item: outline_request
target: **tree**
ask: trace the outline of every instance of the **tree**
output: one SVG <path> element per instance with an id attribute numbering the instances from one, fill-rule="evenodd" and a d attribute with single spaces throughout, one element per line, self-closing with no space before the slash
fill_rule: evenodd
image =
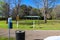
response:
<path id="1" fill-rule="evenodd" d="M 60 5 L 57 5 L 53 10 L 53 15 L 52 16 L 56 19 L 60 19 Z"/>
<path id="2" fill-rule="evenodd" d="M 9 11 L 10 11 L 9 6 L 9 5 L 10 4 L 6 3 L 2 6 L 3 8 L 3 10 L 2 10 L 5 15 L 6 21 L 6 23 L 8 23 Z"/>
<path id="3" fill-rule="evenodd" d="M 41 2 L 41 0 L 33 0 L 33 2 L 37 8 L 37 11 L 36 9 L 38 16 L 42 17 L 41 14 L 42 16 L 40 8 Z M 39 18 L 38 19 L 39 21 Z"/>
<path id="4" fill-rule="evenodd" d="M 14 0 L 15 8 L 13 8 L 13 11 L 16 15 L 15 14 L 16 18 L 18 17 L 16 16 L 19 15 L 20 9 L 21 0 Z M 17 23 L 17 19 L 16 20 Z M 16 11 L 16 12 L 15 13 L 15 11 Z"/>
<path id="5" fill-rule="evenodd" d="M 3 19 L 3 11 L 2 13 L 3 7 L 2 7 L 4 4 L 4 0 L 0 0 L 0 13 Z"/>
<path id="6" fill-rule="evenodd" d="M 16 20 L 17 12 L 17 10 L 15 6 L 12 11 L 12 18 Z"/>
<path id="7" fill-rule="evenodd" d="M 19 6 L 20 9 L 18 10 L 19 11 L 18 14 L 21 17 L 25 16 L 25 15 L 29 15 L 27 14 L 27 6 L 26 5 L 21 5 L 21 6 Z M 15 17 L 17 16 L 17 8 L 18 8 L 18 6 L 16 6 L 13 8 L 13 14 L 12 15 Z M 14 15 L 13 14 L 14 14 Z"/>
<path id="8" fill-rule="evenodd" d="M 27 14 L 30 15 L 31 11 L 33 8 L 31 6 L 27 6 Z"/>
<path id="9" fill-rule="evenodd" d="M 28 15 L 27 10 L 27 6 L 25 5 L 21 5 L 21 9 L 23 10 L 24 15 Z"/>
<path id="10" fill-rule="evenodd" d="M 33 7 L 29 6 L 22 4 L 24 5 L 20 5 L 19 8 L 20 8 L 19 11 L 19 17 L 21 17 L 29 15 L 32 8 Z M 13 9 L 13 14 L 12 14 L 15 18 L 17 14 L 17 8 L 19 7 L 15 6 Z"/>
<path id="11" fill-rule="evenodd" d="M 55 5 L 56 0 L 34 0 L 36 6 L 38 3 L 40 7 L 41 5 L 44 9 L 44 20 L 46 24 L 47 22 L 47 14 L 53 10 L 49 10 L 51 7 L 53 9 Z"/>

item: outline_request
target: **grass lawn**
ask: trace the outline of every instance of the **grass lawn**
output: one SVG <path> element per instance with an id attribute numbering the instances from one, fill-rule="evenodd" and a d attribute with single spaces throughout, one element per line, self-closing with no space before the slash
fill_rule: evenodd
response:
<path id="1" fill-rule="evenodd" d="M 0 40 L 8 40 L 8 38 L 6 37 L 0 37 Z M 15 40 L 15 38 L 10 38 L 10 40 Z"/>
<path id="2" fill-rule="evenodd" d="M 60 30 L 60 20 L 48 20 L 48 21 L 45 25 L 44 20 L 38 20 L 40 21 L 36 20 L 20 20 L 19 23 L 19 29 L 22 30 L 33 30 L 33 21 L 35 21 L 35 25 L 34 30 Z M 6 21 L 0 21 L 0 28 L 8 29 L 8 24 L 6 24 Z M 13 21 L 13 29 L 17 29 L 17 26 L 16 21 Z"/>

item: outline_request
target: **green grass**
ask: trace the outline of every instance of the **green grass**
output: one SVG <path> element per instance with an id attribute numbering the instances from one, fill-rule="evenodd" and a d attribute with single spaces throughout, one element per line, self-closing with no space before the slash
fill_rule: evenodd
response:
<path id="1" fill-rule="evenodd" d="M 0 40 L 8 40 L 8 38 L 6 37 L 0 37 Z M 10 38 L 10 40 L 15 40 L 15 38 Z"/>
<path id="2" fill-rule="evenodd" d="M 60 30 L 60 20 L 48 20 L 48 21 L 45 25 L 44 20 L 38 20 L 40 21 L 36 20 L 20 20 L 19 23 L 19 29 L 22 30 L 33 30 L 32 26 L 33 22 L 34 21 L 35 21 L 35 25 L 34 30 Z M 0 21 L 0 28 L 8 29 L 8 24 L 6 24 L 6 21 Z M 13 29 L 17 29 L 16 21 L 13 21 Z"/>

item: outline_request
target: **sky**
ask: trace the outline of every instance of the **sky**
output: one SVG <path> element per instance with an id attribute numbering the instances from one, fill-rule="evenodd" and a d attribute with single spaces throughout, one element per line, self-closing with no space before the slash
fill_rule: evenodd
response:
<path id="1" fill-rule="evenodd" d="M 21 1 L 21 4 L 24 4 L 28 6 L 31 6 L 35 8 L 37 8 L 37 6 L 32 2 L 32 0 L 23 0 Z M 10 3 L 12 3 L 11 5 L 11 7 L 15 7 L 13 3 L 14 1 L 13 0 L 10 0 Z M 56 3 L 57 5 L 60 5 L 60 0 L 57 0 L 57 2 Z M 17 3 L 17 0 L 16 0 L 16 3 Z M 40 6 L 40 9 L 42 6 Z M 34 1 L 34 0 L 33 0 Z M 39 0 L 38 1 L 39 1 Z"/>
<path id="2" fill-rule="evenodd" d="M 57 0 L 57 4 L 60 4 L 60 0 Z"/>
<path id="3" fill-rule="evenodd" d="M 22 0 L 21 3 L 21 5 L 25 5 L 24 4 L 28 6 L 31 6 L 36 8 L 36 7 L 32 1 L 30 0 Z M 15 7 L 12 5 L 15 5 L 12 3 L 11 6 Z M 11 0 L 11 1 L 12 1 L 13 0 Z M 17 4 L 17 1 L 16 2 Z"/>
<path id="4" fill-rule="evenodd" d="M 30 5 L 34 7 L 35 7 L 35 6 L 31 0 L 23 0 L 23 4 Z M 60 5 L 60 0 L 57 0 L 56 3 L 58 5 Z"/>

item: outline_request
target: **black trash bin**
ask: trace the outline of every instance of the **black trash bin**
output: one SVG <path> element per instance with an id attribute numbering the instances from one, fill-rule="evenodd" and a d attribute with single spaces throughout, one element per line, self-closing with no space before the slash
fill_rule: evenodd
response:
<path id="1" fill-rule="evenodd" d="M 25 31 L 21 31 L 17 30 L 16 33 L 16 40 L 25 40 Z"/>

